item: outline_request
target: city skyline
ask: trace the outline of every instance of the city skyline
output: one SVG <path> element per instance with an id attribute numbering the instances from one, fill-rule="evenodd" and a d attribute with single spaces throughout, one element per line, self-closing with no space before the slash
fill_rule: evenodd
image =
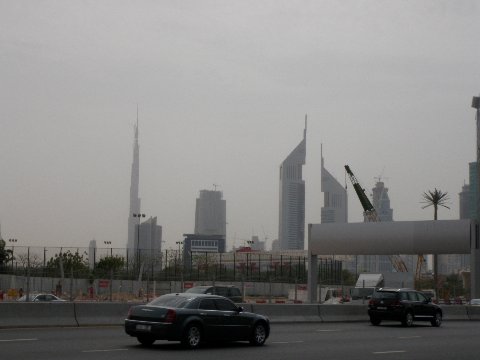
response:
<path id="1" fill-rule="evenodd" d="M 0 222 L 3 239 L 18 238 L 17 246 L 87 246 L 93 238 L 100 244 L 110 240 L 115 248 L 125 247 L 132 160 L 132 128 L 135 124 L 137 103 L 140 114 L 141 165 L 139 169 L 141 212 L 156 217 L 163 228 L 164 248 L 174 248 L 184 233 L 193 232 L 196 195 L 200 189 L 214 189 L 214 183 L 227 199 L 227 247 L 239 246 L 254 235 L 268 239 L 267 249 L 278 235 L 278 173 L 281 162 L 297 144 L 305 112 L 308 116 L 307 163 L 305 167 L 305 223 L 320 223 L 323 200 L 320 175 L 321 145 L 330 173 L 344 185 L 344 165 L 349 164 L 362 185 L 369 190 L 381 173 L 398 220 L 432 220 L 432 209 L 421 209 L 421 193 L 436 188 L 450 193 L 449 209 L 440 209 L 439 219 L 459 219 L 458 194 L 468 176 L 468 163 L 476 160 L 475 115 L 470 99 L 480 92 L 479 49 L 472 34 L 479 32 L 480 4 L 469 1 L 380 2 L 299 1 L 294 4 L 247 0 L 236 3 L 214 1 L 177 3 L 140 1 L 66 2 L 20 0 L 14 2 L 0 1 L 1 66 L 0 109 Z M 349 185 L 348 221 L 363 222 L 363 211 Z"/>

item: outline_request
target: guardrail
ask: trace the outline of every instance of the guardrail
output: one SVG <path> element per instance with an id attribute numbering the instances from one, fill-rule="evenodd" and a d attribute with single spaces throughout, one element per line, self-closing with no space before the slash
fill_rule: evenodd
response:
<path id="1" fill-rule="evenodd" d="M 39 327 L 64 327 L 69 326 L 74 327 L 104 325 L 122 325 L 130 306 L 137 305 L 133 303 L 93 303 L 73 302 L 51 303 L 26 303 L 0 302 L 0 328 Z M 321 323 L 334 322 L 368 322 L 367 305 L 331 305 L 309 304 L 241 304 L 245 310 L 265 315 L 269 317 L 272 323 L 317 322 Z M 472 306 L 451 305 L 442 307 L 444 320 L 480 320 L 480 307 Z"/>

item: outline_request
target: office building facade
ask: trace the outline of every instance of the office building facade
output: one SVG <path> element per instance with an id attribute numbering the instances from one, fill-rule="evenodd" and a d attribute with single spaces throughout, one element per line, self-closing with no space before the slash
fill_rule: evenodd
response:
<path id="1" fill-rule="evenodd" d="M 201 190 L 199 196 L 196 200 L 195 225 L 194 234 L 211 235 L 220 235 L 224 237 L 226 236 L 226 202 L 223 198 L 223 193 L 220 191 L 212 190 Z"/>

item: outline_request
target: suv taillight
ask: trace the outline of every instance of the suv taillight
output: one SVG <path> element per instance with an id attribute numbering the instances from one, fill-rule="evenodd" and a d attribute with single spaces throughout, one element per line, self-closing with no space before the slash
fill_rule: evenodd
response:
<path id="1" fill-rule="evenodd" d="M 368 304 L 370 305 L 374 305 L 375 303 L 374 299 L 370 299 Z"/>
<path id="2" fill-rule="evenodd" d="M 397 299 L 390 305 L 398 307 L 399 306 L 401 306 L 401 304 L 400 300 Z"/>
<path id="3" fill-rule="evenodd" d="M 173 323 L 174 322 L 176 318 L 176 314 L 175 310 L 171 309 L 168 309 L 167 313 L 165 317 L 165 322 L 169 323 Z"/>

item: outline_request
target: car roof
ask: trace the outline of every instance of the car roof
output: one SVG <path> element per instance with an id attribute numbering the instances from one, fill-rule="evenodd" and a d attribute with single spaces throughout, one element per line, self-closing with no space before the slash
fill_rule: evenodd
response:
<path id="1" fill-rule="evenodd" d="M 409 288 L 380 288 L 375 291 L 380 292 L 392 292 L 409 291 L 416 291 L 416 290 Z"/>
<path id="2" fill-rule="evenodd" d="M 205 289 L 215 287 L 237 287 L 234 285 L 200 285 L 192 287 L 193 288 Z"/>
<path id="3" fill-rule="evenodd" d="M 208 294 L 200 293 L 173 293 L 169 294 L 165 294 L 165 295 L 169 295 L 182 297 L 191 299 L 192 298 L 203 298 L 207 297 L 212 298 L 218 298 L 225 299 L 225 297 L 217 295 Z"/>

